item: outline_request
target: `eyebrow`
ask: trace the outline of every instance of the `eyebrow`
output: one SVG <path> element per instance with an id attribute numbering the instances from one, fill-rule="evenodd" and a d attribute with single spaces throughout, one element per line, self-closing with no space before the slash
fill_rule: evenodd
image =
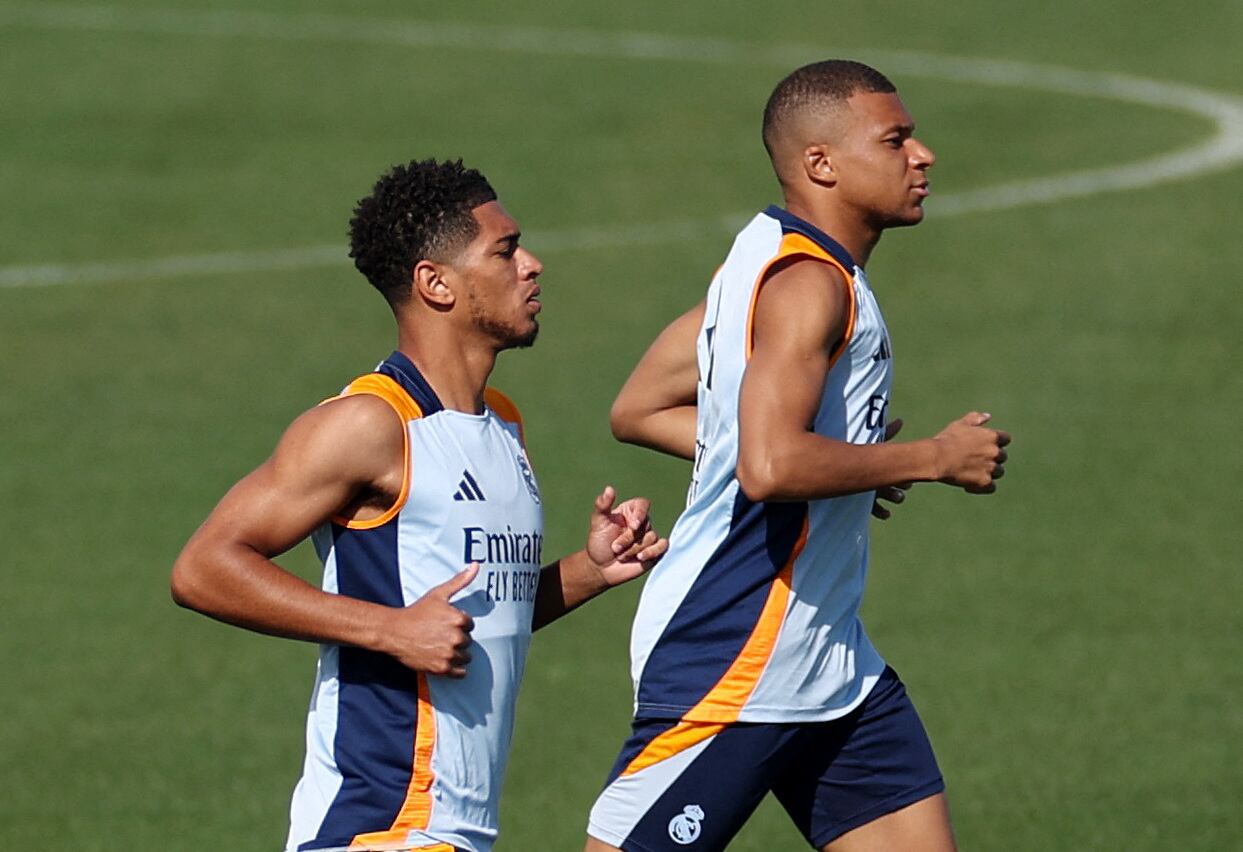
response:
<path id="1" fill-rule="evenodd" d="M 512 232 L 498 238 L 495 242 L 496 245 L 503 245 L 507 246 L 511 244 L 515 245 L 518 244 L 521 236 L 521 232 Z"/>

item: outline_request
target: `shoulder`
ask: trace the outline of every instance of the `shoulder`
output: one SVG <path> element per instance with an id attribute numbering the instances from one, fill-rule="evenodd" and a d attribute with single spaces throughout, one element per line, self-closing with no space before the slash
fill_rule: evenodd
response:
<path id="1" fill-rule="evenodd" d="M 280 440 L 272 460 L 277 466 L 296 465 L 308 472 L 327 477 L 363 481 L 370 481 L 384 475 L 395 460 L 399 463 L 405 448 L 406 434 L 404 424 L 389 402 L 373 394 L 356 394 L 333 398 L 305 412 L 292 422 Z"/>
<path id="2" fill-rule="evenodd" d="M 753 311 L 753 344 L 783 340 L 831 343 L 839 339 L 849 319 L 853 304 L 853 290 L 847 277 L 837 265 L 808 255 L 794 255 L 772 268 L 761 283 Z"/>
<path id="3" fill-rule="evenodd" d="M 817 301 L 826 298 L 831 301 L 843 296 L 849 282 L 848 276 L 837 263 L 820 255 L 797 252 L 780 257 L 768 268 L 760 283 L 763 291 L 773 291 L 796 292 L 806 298 Z"/>

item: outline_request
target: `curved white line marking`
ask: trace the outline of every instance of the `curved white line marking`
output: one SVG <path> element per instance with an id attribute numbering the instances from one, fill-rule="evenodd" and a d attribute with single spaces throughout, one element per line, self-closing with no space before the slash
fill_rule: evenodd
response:
<path id="1" fill-rule="evenodd" d="M 143 10 L 54 5 L 0 7 L 0 27 L 124 32 L 212 37 L 354 42 L 403 46 L 435 46 L 556 55 L 790 68 L 826 55 L 825 49 L 806 46 L 758 46 L 730 40 L 628 32 L 603 32 L 367 19 L 317 14 L 290 16 L 259 12 Z M 1243 162 L 1243 98 L 1232 94 L 1119 74 L 1095 73 L 1027 63 L 951 57 L 904 51 L 859 51 L 855 54 L 892 74 L 1108 99 L 1186 113 L 1210 120 L 1216 127 L 1211 138 L 1190 147 L 1127 164 L 1007 183 L 935 198 L 929 212 L 939 216 L 1002 210 L 1154 185 L 1232 168 Z M 191 275 L 309 268 L 344 262 L 344 249 L 335 245 L 253 252 L 227 252 L 117 262 L 0 267 L 0 287 L 95 283 Z M 530 235 L 544 251 L 656 244 L 721 234 L 748 217 L 742 214 L 709 221 L 681 221 L 609 228 L 569 229 Z"/>

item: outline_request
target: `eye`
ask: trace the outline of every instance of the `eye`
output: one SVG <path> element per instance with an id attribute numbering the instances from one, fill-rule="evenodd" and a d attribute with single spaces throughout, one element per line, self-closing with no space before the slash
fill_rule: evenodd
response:
<path id="1" fill-rule="evenodd" d="M 897 149 L 901 148 L 904 142 L 904 138 L 895 136 L 896 137 L 888 137 L 882 141 L 891 148 Z"/>

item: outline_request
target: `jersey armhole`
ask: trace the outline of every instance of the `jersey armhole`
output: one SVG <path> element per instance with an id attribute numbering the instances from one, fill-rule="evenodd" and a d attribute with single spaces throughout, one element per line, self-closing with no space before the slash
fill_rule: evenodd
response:
<path id="1" fill-rule="evenodd" d="M 330 519 L 333 523 L 352 530 L 365 530 L 379 528 L 396 517 L 408 499 L 411 483 L 412 461 L 408 423 L 423 416 L 422 409 L 395 380 L 382 374 L 371 373 L 354 380 L 338 395 L 323 401 L 321 405 L 334 400 L 361 394 L 368 394 L 379 398 L 388 404 L 401 421 L 403 448 L 403 472 L 401 489 L 392 506 L 375 518 L 356 520 L 333 514 Z"/>
<path id="2" fill-rule="evenodd" d="M 757 277 L 752 292 L 746 322 L 745 358 L 749 362 L 754 348 L 754 320 L 760 294 L 771 273 L 778 264 L 800 259 L 807 259 L 823 263 L 836 269 L 842 274 L 848 304 L 846 324 L 842 337 L 830 354 L 829 370 L 833 367 L 852 339 L 856 323 L 857 307 L 853 283 L 853 274 L 838 261 L 806 237 L 796 233 L 784 235 L 778 251 L 763 267 Z"/>

